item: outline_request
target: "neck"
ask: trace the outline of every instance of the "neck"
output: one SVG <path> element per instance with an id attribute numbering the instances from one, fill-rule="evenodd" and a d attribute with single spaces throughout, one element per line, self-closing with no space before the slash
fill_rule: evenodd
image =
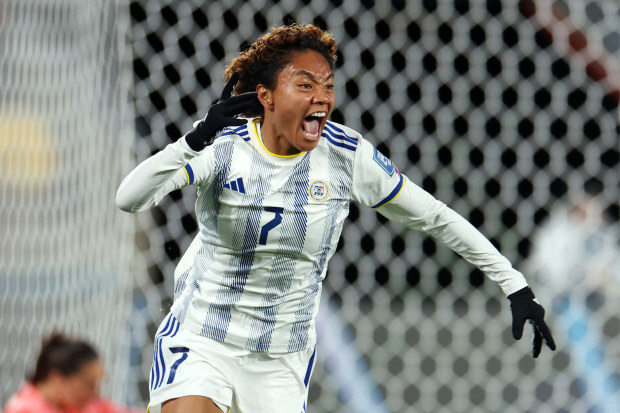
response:
<path id="1" fill-rule="evenodd" d="M 267 120 L 263 120 L 260 125 L 260 131 L 262 143 L 268 151 L 274 154 L 282 156 L 287 156 L 296 155 L 303 152 L 290 144 L 289 140 L 281 133 L 275 125 Z"/>
<path id="2" fill-rule="evenodd" d="M 43 383 L 34 384 L 37 390 L 46 402 L 57 408 L 61 408 L 61 403 L 59 393 L 55 387 L 51 383 L 41 382 Z"/>

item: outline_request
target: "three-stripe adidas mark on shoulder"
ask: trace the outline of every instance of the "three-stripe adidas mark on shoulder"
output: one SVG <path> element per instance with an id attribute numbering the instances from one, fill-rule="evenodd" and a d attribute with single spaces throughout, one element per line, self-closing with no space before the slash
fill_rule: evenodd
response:
<path id="1" fill-rule="evenodd" d="M 322 136 L 327 139 L 327 141 L 336 146 L 353 151 L 355 151 L 357 147 L 358 142 L 358 138 L 352 137 L 347 135 L 345 131 L 338 127 L 332 122 L 328 121 L 325 125 L 323 131 Z"/>
<path id="2" fill-rule="evenodd" d="M 247 125 L 241 125 L 241 126 L 234 128 L 229 127 L 225 128 L 220 136 L 237 135 L 241 137 L 246 141 L 250 141 L 249 133 Z"/>

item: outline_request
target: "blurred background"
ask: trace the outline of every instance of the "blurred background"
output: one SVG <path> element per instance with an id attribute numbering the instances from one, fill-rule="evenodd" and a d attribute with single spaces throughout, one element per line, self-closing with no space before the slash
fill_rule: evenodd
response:
<path id="1" fill-rule="evenodd" d="M 430 237 L 386 221 L 374 211 L 354 205 L 326 278 L 319 324 L 318 362 L 310 388 L 309 412 L 620 412 L 620 210 L 620 7 L 617 0 L 496 0 L 350 1 L 346 0 L 158 1 L 0 0 L 0 403 L 3 407 L 33 366 L 42 336 L 56 330 L 91 340 L 108 365 L 103 394 L 122 404 L 146 406 L 154 332 L 172 304 L 174 267 L 197 231 L 193 189 L 174 192 L 154 209 L 131 216 L 116 209 L 113 199 L 122 177 L 138 163 L 180 137 L 214 103 L 224 84 L 223 69 L 233 56 L 274 25 L 311 22 L 335 35 L 340 49 L 335 70 L 337 105 L 330 119 L 356 129 L 388 156 L 408 177 L 471 221 L 524 273 L 544 306 L 559 349 L 552 353 L 545 348 L 537 360 L 530 358 L 530 330 L 519 343 L 511 337 L 508 302 L 498 286 L 476 269 Z"/>

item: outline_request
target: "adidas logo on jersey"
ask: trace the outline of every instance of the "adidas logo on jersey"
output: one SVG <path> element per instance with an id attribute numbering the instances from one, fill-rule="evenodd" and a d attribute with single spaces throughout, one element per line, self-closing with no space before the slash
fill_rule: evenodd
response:
<path id="1" fill-rule="evenodd" d="M 225 188 L 245 194 L 245 189 L 243 181 L 241 177 L 224 184 L 224 188 Z"/>

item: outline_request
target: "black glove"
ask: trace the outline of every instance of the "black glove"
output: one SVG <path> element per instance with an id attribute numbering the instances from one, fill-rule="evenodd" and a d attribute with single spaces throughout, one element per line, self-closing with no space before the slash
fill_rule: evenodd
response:
<path id="1" fill-rule="evenodd" d="M 522 337 L 525 321 L 528 319 L 533 328 L 533 344 L 532 357 L 537 358 L 541 351 L 543 339 L 551 350 L 555 350 L 556 346 L 550 330 L 544 321 L 545 310 L 537 301 L 532 291 L 529 287 L 524 287 L 523 289 L 511 294 L 507 298 L 511 301 L 510 306 L 513 319 L 512 328 L 513 337 L 518 340 Z"/>
<path id="2" fill-rule="evenodd" d="M 243 113 L 249 109 L 259 104 L 256 92 L 248 92 L 232 97 L 232 93 L 240 77 L 240 72 L 234 72 L 225 87 L 219 101 L 212 106 L 203 120 L 199 121 L 192 130 L 186 133 L 185 139 L 190 148 L 196 151 L 200 151 L 207 146 L 212 144 L 218 131 L 228 126 L 240 126 L 245 124 L 246 120 L 235 118 L 235 116 Z"/>

